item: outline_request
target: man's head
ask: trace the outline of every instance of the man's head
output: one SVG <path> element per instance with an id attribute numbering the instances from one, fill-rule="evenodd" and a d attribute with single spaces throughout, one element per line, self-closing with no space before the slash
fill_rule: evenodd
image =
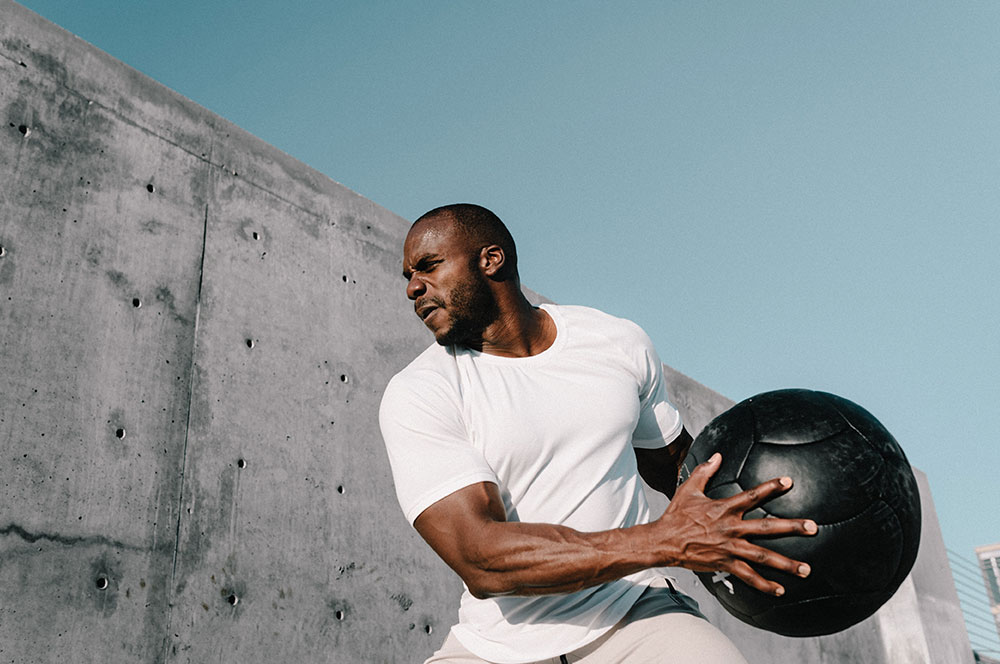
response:
<path id="1" fill-rule="evenodd" d="M 469 204 L 456 204 L 437 208 L 421 216 L 410 229 L 404 246 L 403 273 L 407 281 L 407 296 L 414 301 L 415 311 L 433 333 L 439 345 L 480 345 L 485 330 L 499 319 L 505 294 L 520 290 L 516 264 L 516 249 L 511 235 L 499 218 L 485 207 Z"/>

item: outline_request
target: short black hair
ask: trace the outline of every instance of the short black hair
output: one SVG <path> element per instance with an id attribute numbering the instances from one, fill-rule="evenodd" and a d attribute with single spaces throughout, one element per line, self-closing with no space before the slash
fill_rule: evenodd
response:
<path id="1" fill-rule="evenodd" d="M 480 205 L 468 203 L 457 203 L 439 207 L 425 213 L 414 222 L 414 226 L 423 221 L 441 217 L 449 217 L 465 238 L 473 245 L 478 245 L 479 248 L 491 245 L 498 245 L 503 249 L 506 261 L 506 271 L 508 275 L 517 275 L 517 254 L 514 239 L 505 225 L 495 213 Z"/>

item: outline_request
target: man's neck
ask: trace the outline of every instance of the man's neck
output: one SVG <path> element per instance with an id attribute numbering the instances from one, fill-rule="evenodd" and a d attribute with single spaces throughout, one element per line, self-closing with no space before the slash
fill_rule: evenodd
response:
<path id="1" fill-rule="evenodd" d="M 521 298 L 515 306 L 501 307 L 501 316 L 484 331 L 481 347 L 475 349 L 487 354 L 505 357 L 520 358 L 538 355 L 551 347 L 555 340 L 557 331 L 556 326 L 550 315 L 542 309 L 534 307 L 525 299 Z"/>

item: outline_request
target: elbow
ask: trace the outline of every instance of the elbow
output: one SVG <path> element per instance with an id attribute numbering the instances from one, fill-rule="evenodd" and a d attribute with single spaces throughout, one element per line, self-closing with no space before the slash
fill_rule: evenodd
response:
<path id="1" fill-rule="evenodd" d="M 477 599 L 487 599 L 515 594 L 516 588 L 505 580 L 504 575 L 480 570 L 474 570 L 461 575 L 464 582 L 471 595 Z"/>
<path id="2" fill-rule="evenodd" d="M 518 587 L 515 573 L 505 556 L 489 544 L 496 542 L 485 536 L 482 540 L 467 541 L 461 556 L 451 561 L 452 568 L 460 577 L 471 595 L 478 599 L 485 599 L 516 594 Z"/>
<path id="3" fill-rule="evenodd" d="M 482 587 L 469 585 L 467 582 L 467 586 L 471 595 L 475 598 L 480 600 L 484 600 L 492 598 L 498 596 L 494 594 Z"/>
<path id="4" fill-rule="evenodd" d="M 519 594 L 521 589 L 517 573 L 493 557 L 479 555 L 473 558 L 466 558 L 463 563 L 455 568 L 471 595 L 478 599 L 486 599 Z"/>

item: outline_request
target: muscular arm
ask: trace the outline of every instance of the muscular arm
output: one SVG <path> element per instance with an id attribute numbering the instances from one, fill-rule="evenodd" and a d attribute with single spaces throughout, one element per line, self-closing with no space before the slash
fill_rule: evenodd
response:
<path id="1" fill-rule="evenodd" d="M 665 447 L 654 449 L 644 449 L 636 448 L 635 452 L 639 474 L 650 487 L 672 498 L 677 487 L 677 482 L 681 465 L 691 446 L 693 439 L 686 429 L 682 429 L 681 434 Z"/>
<path id="2" fill-rule="evenodd" d="M 809 567 L 746 541 L 749 535 L 815 534 L 815 524 L 805 520 L 777 519 L 742 520 L 745 512 L 792 487 L 789 479 L 776 479 L 732 497 L 713 501 L 702 493 L 708 479 L 718 468 L 721 458 L 717 456 L 695 469 L 690 479 L 681 486 L 662 517 L 655 522 L 624 529 L 587 533 L 559 525 L 507 522 L 499 491 L 493 483 L 480 483 L 463 488 L 427 508 L 415 521 L 415 528 L 446 563 L 456 571 L 476 597 L 565 593 L 607 582 L 649 567 L 680 566 L 699 571 L 727 571 L 762 591 L 780 595 L 781 586 L 758 575 L 748 563 L 762 564 L 804 577 Z"/>
<path id="3" fill-rule="evenodd" d="M 507 522 L 497 485 L 485 482 L 464 488 L 429 507 L 414 521 L 416 529 L 440 556 L 463 578 L 473 595 L 480 598 L 515 594 L 528 595 L 569 592 L 624 576 L 656 564 L 653 552 L 641 550 L 643 543 L 633 532 L 629 538 L 623 530 L 585 533 L 564 526 L 535 523 Z"/>

